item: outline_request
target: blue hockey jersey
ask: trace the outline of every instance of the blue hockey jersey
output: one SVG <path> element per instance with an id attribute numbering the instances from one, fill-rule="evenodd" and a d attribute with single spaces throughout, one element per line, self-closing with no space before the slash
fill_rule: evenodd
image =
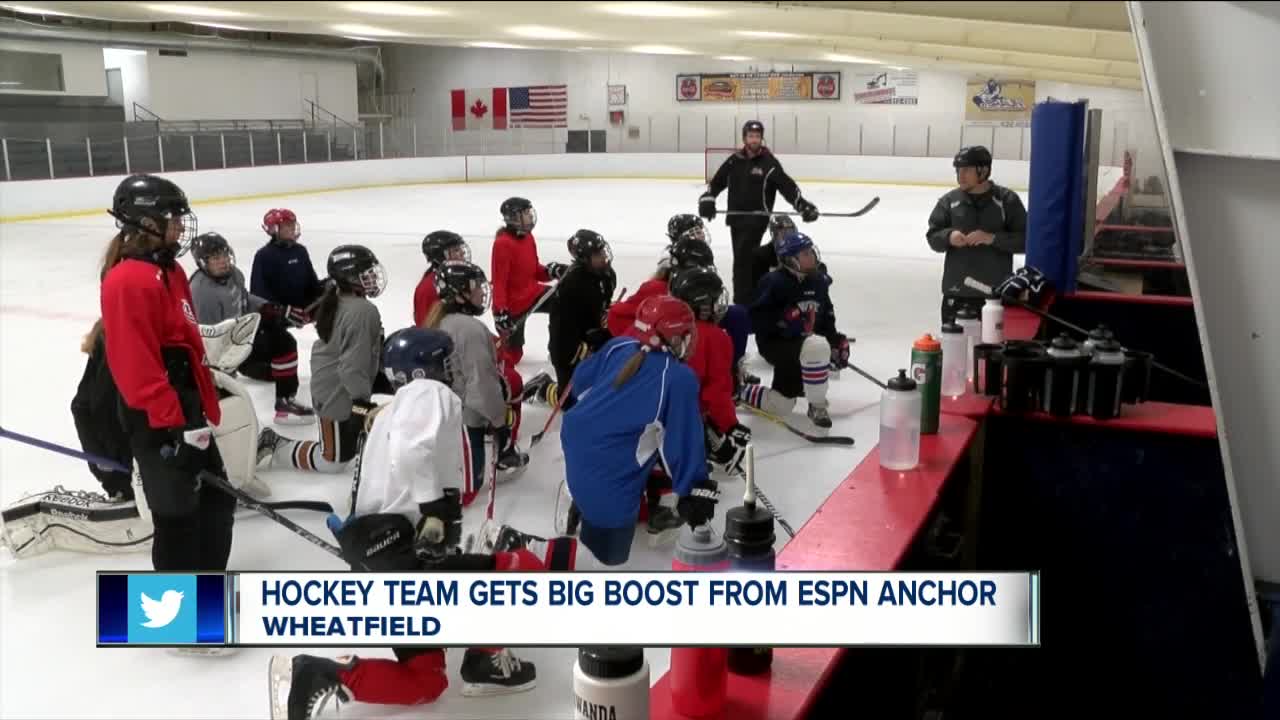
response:
<path id="1" fill-rule="evenodd" d="M 323 290 L 306 247 L 300 244 L 270 241 L 255 253 L 251 275 L 250 290 L 251 294 L 272 302 L 301 309 L 308 307 L 319 298 Z"/>
<path id="2" fill-rule="evenodd" d="M 619 388 L 612 387 L 616 377 L 641 346 L 635 338 L 622 336 L 611 340 L 577 366 L 572 377 L 571 392 L 577 403 L 564 414 L 561 442 L 565 457 L 567 486 L 586 523 L 609 530 L 635 524 L 648 476 L 660 455 L 678 496 L 684 496 L 707 477 L 703 424 L 699 404 L 699 386 L 693 371 L 668 352 L 650 351 L 634 376 Z"/>
<path id="3" fill-rule="evenodd" d="M 830 341 L 837 334 L 834 310 L 829 294 L 830 278 L 824 271 L 813 272 L 799 279 L 792 271 L 780 268 L 767 273 L 760 282 L 755 299 L 749 310 L 753 329 L 758 342 L 780 337 L 797 337 L 802 335 L 815 334 L 825 337 Z M 804 331 L 798 335 L 783 318 L 786 311 L 795 307 L 804 319 Z"/>

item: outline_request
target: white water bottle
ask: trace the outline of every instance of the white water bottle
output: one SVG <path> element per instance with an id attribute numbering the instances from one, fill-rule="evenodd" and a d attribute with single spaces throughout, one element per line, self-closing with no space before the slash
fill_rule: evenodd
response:
<path id="1" fill-rule="evenodd" d="M 1004 311 L 1001 299 L 997 298 L 988 298 L 982 310 L 982 344 L 1000 344 L 1004 342 L 1004 333 L 1003 329 Z"/>
<path id="2" fill-rule="evenodd" d="M 883 392 L 880 407 L 880 432 L 879 453 L 880 465 L 888 470 L 905 471 L 914 469 L 919 463 L 922 397 L 915 381 L 908 377 L 905 370 L 900 370 L 898 377 L 891 379 Z"/>
<path id="3" fill-rule="evenodd" d="M 957 397 L 963 395 L 967 388 L 967 366 L 971 362 L 972 354 L 962 327 L 954 323 L 947 323 L 941 327 L 941 342 L 943 355 L 941 389 L 941 395 L 949 397 Z"/>
<path id="4" fill-rule="evenodd" d="M 574 668 L 574 720 L 589 720 L 599 718 L 623 720 L 649 720 L 650 672 L 641 648 L 635 647 L 581 647 Z"/>

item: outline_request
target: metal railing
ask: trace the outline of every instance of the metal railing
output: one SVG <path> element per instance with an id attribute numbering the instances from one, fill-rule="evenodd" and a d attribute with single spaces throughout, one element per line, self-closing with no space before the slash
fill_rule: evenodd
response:
<path id="1" fill-rule="evenodd" d="M 155 121 L 162 121 L 162 118 L 148 108 L 135 101 L 132 104 L 133 120 L 150 122 Z"/>

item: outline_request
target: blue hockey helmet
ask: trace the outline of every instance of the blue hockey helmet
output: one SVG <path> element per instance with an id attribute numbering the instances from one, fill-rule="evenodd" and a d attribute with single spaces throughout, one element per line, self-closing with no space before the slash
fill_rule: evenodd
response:
<path id="1" fill-rule="evenodd" d="M 797 257 L 807 250 L 813 253 L 815 268 L 820 262 L 817 247 L 811 238 L 805 233 L 793 230 L 782 234 L 775 239 L 773 244 L 775 253 L 780 264 L 800 273 L 797 263 Z"/>
<path id="2" fill-rule="evenodd" d="M 452 354 L 455 347 L 451 337 L 444 331 L 413 326 L 396 331 L 386 340 L 383 350 L 383 360 L 384 374 L 396 389 L 415 379 L 432 379 L 448 384 L 452 384 Z"/>

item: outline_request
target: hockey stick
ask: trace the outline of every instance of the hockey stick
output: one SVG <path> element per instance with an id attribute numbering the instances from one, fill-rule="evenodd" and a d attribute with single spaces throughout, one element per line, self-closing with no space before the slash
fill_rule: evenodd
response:
<path id="1" fill-rule="evenodd" d="M 485 434 L 484 445 L 486 453 L 486 479 L 489 484 L 489 497 L 486 512 L 486 520 L 493 520 L 496 501 L 497 469 L 497 452 L 496 437 L 494 433 L 490 432 Z"/>
<path id="2" fill-rule="evenodd" d="M 231 485 L 226 479 L 208 471 L 200 471 L 197 475 L 197 487 L 204 482 L 214 486 L 237 499 L 244 506 L 258 512 L 281 525 L 316 546 L 340 559 L 344 559 L 340 550 L 304 528 L 280 514 L 267 504 L 256 500 L 239 489 Z"/>
<path id="3" fill-rule="evenodd" d="M 726 215 L 743 216 L 755 216 L 770 217 L 776 215 L 783 215 L 801 217 L 804 213 L 789 211 L 770 211 L 764 210 L 748 211 L 724 210 L 716 209 L 717 213 Z M 876 207 L 880 201 L 880 197 L 876 196 L 860 210 L 849 212 L 819 212 L 819 217 L 857 218 L 866 214 Z"/>
<path id="4" fill-rule="evenodd" d="M 1089 332 L 1083 328 L 1051 314 L 1017 297 L 1008 296 L 1000 298 L 1036 315 L 1059 324 L 1086 337 L 1090 336 Z M 1174 377 L 1204 390 L 1209 390 L 1209 383 L 1189 376 L 1168 366 L 1158 362 L 1153 358 L 1150 365 Z M 987 297 L 993 297 L 993 288 L 971 277 L 966 277 L 964 281 L 965 285 L 982 293 Z M 1122 351 L 1131 351 L 1134 349 L 1121 346 Z"/>
<path id="5" fill-rule="evenodd" d="M 10 439 L 84 461 L 103 469 L 131 475 L 133 470 L 113 460 L 82 452 L 53 443 L 28 436 L 0 427 L 0 438 Z M 275 510 L 308 510 L 329 513 L 334 511 L 328 503 L 317 501 L 278 501 L 261 503 Z"/>
<path id="6" fill-rule="evenodd" d="M 496 343 L 496 348 L 500 351 L 505 348 L 510 338 L 522 328 L 530 317 L 554 296 L 557 294 L 559 287 L 559 281 L 555 285 L 549 286 L 551 291 L 543 293 L 530 309 L 523 313 L 515 322 L 510 332 L 504 335 L 500 333 Z"/>
<path id="7" fill-rule="evenodd" d="M 887 389 L 887 384 L 877 378 L 866 371 L 851 363 L 846 363 L 845 367 L 852 370 L 882 389 Z"/>
<path id="8" fill-rule="evenodd" d="M 781 426 L 792 433 L 814 444 L 851 447 L 855 445 L 854 438 L 846 436 L 826 436 L 810 434 L 800 430 L 788 423 L 783 419 L 759 408 L 740 402 L 739 406 L 744 408 L 757 415 Z"/>
<path id="9" fill-rule="evenodd" d="M 777 521 L 790 538 L 794 538 L 796 533 L 790 525 L 780 514 L 768 498 L 756 485 L 754 478 L 755 474 L 754 465 L 754 446 L 749 444 L 746 449 L 745 468 L 745 483 L 746 487 L 743 504 L 753 511 L 757 498 Z"/>
<path id="10" fill-rule="evenodd" d="M 569 396 L 572 386 L 572 378 L 560 394 L 556 406 L 544 425 L 541 431 L 534 435 L 531 439 L 530 450 L 537 445 L 548 431 L 555 419 L 559 414 L 565 402 Z"/>

